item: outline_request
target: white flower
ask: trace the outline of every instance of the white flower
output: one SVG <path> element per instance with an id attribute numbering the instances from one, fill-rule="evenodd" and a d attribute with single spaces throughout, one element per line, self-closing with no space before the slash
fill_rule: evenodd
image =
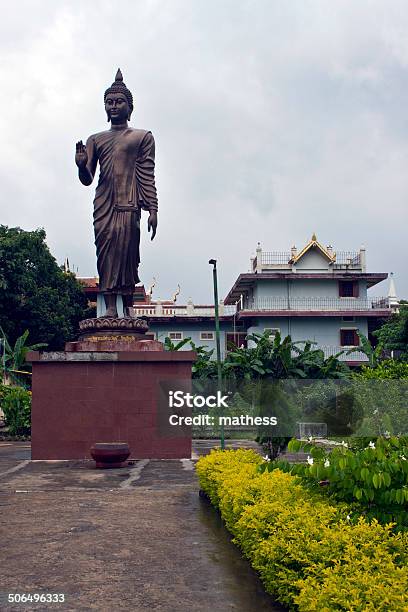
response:
<path id="1" fill-rule="evenodd" d="M 376 414 L 378 414 L 378 409 L 375 409 L 373 412 L 374 416 Z"/>
<path id="2" fill-rule="evenodd" d="M 407 460 L 405 456 L 404 455 L 400 455 L 400 459 L 404 461 L 406 461 Z"/>
<path id="3" fill-rule="evenodd" d="M 372 441 L 370 441 L 369 444 L 369 448 L 373 449 L 377 448 L 375 446 L 375 443 Z"/>
<path id="4" fill-rule="evenodd" d="M 307 462 L 309 465 L 313 465 L 314 461 L 312 457 L 308 456 L 307 458 Z"/>
<path id="5" fill-rule="evenodd" d="M 342 439 L 341 445 L 346 448 L 348 448 L 348 443 L 343 440 Z"/>
<path id="6" fill-rule="evenodd" d="M 268 455 L 267 455 L 262 458 L 266 461 L 270 461 L 270 459 Z"/>
<path id="7" fill-rule="evenodd" d="M 348 514 L 346 518 L 349 522 L 351 519 L 350 515 Z"/>
<path id="8" fill-rule="evenodd" d="M 313 437 L 311 436 L 309 436 L 308 439 L 309 442 L 312 442 L 313 441 Z"/>
<path id="9" fill-rule="evenodd" d="M 324 463 L 324 467 L 327 468 L 330 466 L 330 462 L 327 458 Z"/>

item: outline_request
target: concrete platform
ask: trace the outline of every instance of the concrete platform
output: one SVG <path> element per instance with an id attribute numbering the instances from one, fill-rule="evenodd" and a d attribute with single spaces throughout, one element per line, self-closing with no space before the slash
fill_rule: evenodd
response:
<path id="1" fill-rule="evenodd" d="M 143 460 L 119 470 L 102 471 L 94 469 L 92 462 L 31 462 L 28 442 L 0 442 L 0 501 L 3 532 L 2 541 L 0 589 L 3 599 L 0 603 L 1 610 L 117 610 L 175 612 L 197 612 L 233 610 L 245 612 L 284 610 L 264 590 L 258 578 L 233 544 L 216 511 L 199 495 L 193 460 Z M 67 603 L 14 606 L 5 603 L 4 598 L 7 592 L 30 593 L 65 593 Z M 199 441 L 193 450 L 195 457 L 218 445 L 217 441 Z"/>

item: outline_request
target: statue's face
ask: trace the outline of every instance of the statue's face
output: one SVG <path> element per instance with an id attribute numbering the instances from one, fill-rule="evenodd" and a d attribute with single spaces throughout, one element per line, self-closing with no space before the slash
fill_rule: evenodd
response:
<path id="1" fill-rule="evenodd" d="M 109 120 L 111 120 L 113 124 L 116 123 L 121 123 L 125 121 L 129 118 L 130 112 L 129 106 L 126 98 L 124 94 L 120 93 L 111 93 L 106 97 L 105 104 L 105 109 Z"/>

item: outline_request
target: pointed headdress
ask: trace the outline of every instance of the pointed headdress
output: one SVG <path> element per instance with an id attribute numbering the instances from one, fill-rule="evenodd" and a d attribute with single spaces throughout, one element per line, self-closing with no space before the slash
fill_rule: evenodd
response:
<path id="1" fill-rule="evenodd" d="M 104 98 L 104 102 L 108 95 L 112 93 L 122 93 L 126 98 L 128 102 L 130 110 L 130 114 L 133 110 L 133 98 L 132 94 L 123 81 L 123 77 L 120 68 L 118 68 L 115 78 L 115 80 L 109 88 L 105 91 Z"/>

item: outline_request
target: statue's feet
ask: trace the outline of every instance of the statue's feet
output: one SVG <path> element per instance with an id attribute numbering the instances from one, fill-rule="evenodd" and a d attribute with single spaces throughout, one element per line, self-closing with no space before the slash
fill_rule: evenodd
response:
<path id="1" fill-rule="evenodd" d="M 124 307 L 124 318 L 131 319 L 135 318 L 134 316 L 133 307 Z"/>
<path id="2" fill-rule="evenodd" d="M 109 318 L 118 318 L 118 313 L 116 308 L 114 307 L 108 307 L 104 316 L 104 317 Z"/>

